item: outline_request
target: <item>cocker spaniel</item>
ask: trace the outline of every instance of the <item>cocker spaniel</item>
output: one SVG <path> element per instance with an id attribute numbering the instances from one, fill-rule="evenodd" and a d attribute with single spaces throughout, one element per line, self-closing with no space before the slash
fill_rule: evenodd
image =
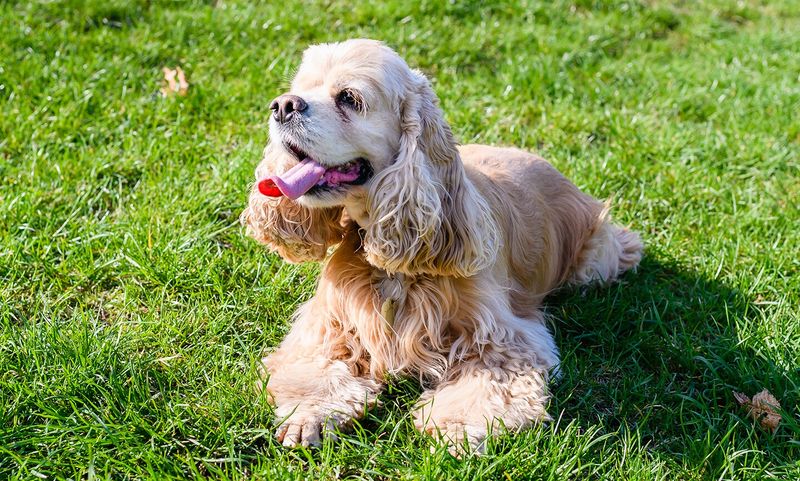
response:
<path id="1" fill-rule="evenodd" d="M 309 47 L 288 93 L 271 102 L 270 141 L 257 168 L 255 184 L 241 218 L 250 235 L 290 262 L 325 261 L 315 296 L 297 310 L 291 330 L 279 347 L 262 359 L 266 386 L 278 420 L 277 438 L 284 446 L 315 445 L 362 414 L 375 401 L 388 376 L 418 375 L 425 389 L 413 414 L 417 429 L 439 436 L 453 448 L 483 449 L 486 437 L 501 427 L 515 431 L 547 418 L 548 378 L 559 363 L 559 354 L 541 309 L 543 297 L 561 285 L 613 280 L 639 263 L 643 247 L 638 234 L 610 222 L 606 205 L 585 194 L 540 157 L 520 150 L 479 145 L 457 146 L 427 78 L 381 42 L 361 39 Z"/>

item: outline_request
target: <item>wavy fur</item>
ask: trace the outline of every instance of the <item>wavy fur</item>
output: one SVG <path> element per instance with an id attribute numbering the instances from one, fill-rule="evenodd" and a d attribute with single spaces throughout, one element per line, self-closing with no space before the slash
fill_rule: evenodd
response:
<path id="1" fill-rule="evenodd" d="M 493 217 L 487 204 L 466 178 L 461 160 L 449 127 L 444 121 L 435 96 L 426 78 L 417 72 L 410 71 L 410 82 L 401 105 L 400 122 L 402 131 L 396 162 L 375 177 L 367 197 L 367 211 L 372 221 L 367 226 L 364 247 L 368 262 L 391 273 L 449 275 L 465 277 L 473 275 L 493 263 L 498 247 L 499 238 Z"/>

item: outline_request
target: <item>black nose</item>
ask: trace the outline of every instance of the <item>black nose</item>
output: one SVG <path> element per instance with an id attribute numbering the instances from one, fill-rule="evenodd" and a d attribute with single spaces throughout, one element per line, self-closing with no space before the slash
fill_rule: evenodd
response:
<path id="1" fill-rule="evenodd" d="M 273 118 L 280 123 L 284 123 L 290 120 L 295 114 L 297 112 L 301 113 L 307 109 L 308 105 L 301 97 L 294 95 L 286 94 L 278 97 L 271 102 L 270 108 L 273 112 Z"/>

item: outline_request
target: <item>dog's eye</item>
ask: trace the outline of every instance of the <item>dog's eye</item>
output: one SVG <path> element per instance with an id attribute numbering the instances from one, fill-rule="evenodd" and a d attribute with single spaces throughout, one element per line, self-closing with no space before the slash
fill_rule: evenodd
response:
<path id="1" fill-rule="evenodd" d="M 337 94 L 336 99 L 337 104 L 347 106 L 357 111 L 362 111 L 362 104 L 358 97 L 351 91 L 347 89 L 341 91 Z"/>

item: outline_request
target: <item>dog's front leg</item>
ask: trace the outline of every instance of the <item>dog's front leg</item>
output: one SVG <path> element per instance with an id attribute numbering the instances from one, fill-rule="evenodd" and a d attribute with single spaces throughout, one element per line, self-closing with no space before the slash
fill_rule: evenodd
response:
<path id="1" fill-rule="evenodd" d="M 414 414 L 415 425 L 419 430 L 440 438 L 449 445 L 451 453 L 455 455 L 461 453 L 466 441 L 472 451 L 479 454 L 484 452 L 486 438 L 501 427 L 513 432 L 526 428 L 534 422 L 550 419 L 545 409 L 548 400 L 547 381 L 547 371 L 523 363 L 489 366 L 478 359 L 454 366 L 449 379 L 433 389 L 424 392 Z"/>
<path id="2" fill-rule="evenodd" d="M 361 416 L 366 408 L 374 403 L 381 388 L 379 381 L 360 371 L 358 363 L 348 356 L 348 350 L 344 344 L 344 333 L 336 332 L 336 324 L 326 319 L 326 311 L 316 297 L 302 307 L 289 334 L 276 351 L 268 355 L 262 360 L 270 401 L 274 404 L 277 428 L 276 437 L 284 446 L 319 445 L 323 437 L 335 437 L 335 429 L 347 426 L 351 420 Z"/>
<path id="3" fill-rule="evenodd" d="M 422 394 L 414 414 L 415 425 L 419 430 L 440 438 L 449 445 L 451 454 L 461 454 L 465 440 L 473 452 L 479 454 L 484 451 L 486 438 L 501 429 L 513 432 L 529 427 L 532 423 L 551 419 L 546 411 L 549 394 L 547 384 L 550 370 L 558 365 L 558 355 L 552 336 L 542 321 L 517 319 L 514 323 L 518 328 L 507 329 L 508 338 L 495 345 L 487 345 L 480 351 L 464 357 L 448 369 L 442 382 Z"/>

